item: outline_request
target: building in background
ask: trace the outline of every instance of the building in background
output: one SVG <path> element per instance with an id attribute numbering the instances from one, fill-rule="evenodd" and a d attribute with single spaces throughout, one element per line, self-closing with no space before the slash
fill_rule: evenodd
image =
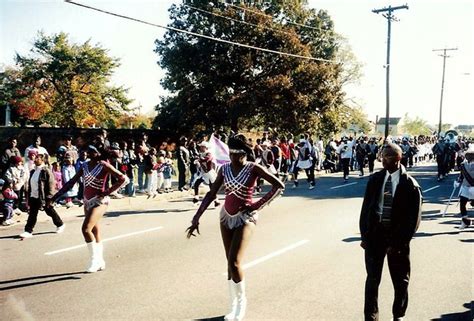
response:
<path id="1" fill-rule="evenodd" d="M 393 117 L 395 118 L 390 117 L 389 120 L 389 135 L 392 136 L 398 136 L 402 134 L 401 117 Z M 377 135 L 384 136 L 385 134 L 385 117 L 383 117 L 376 120 L 375 132 Z"/>

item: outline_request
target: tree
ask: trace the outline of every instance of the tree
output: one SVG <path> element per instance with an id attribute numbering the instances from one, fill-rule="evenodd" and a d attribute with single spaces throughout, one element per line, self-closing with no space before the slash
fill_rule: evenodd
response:
<path id="1" fill-rule="evenodd" d="M 413 119 L 408 116 L 406 113 L 403 119 L 403 126 L 402 124 L 404 134 L 413 135 L 411 136 L 424 135 L 431 135 L 433 131 L 433 129 L 429 126 L 427 122 L 419 117 L 418 116 Z"/>
<path id="2" fill-rule="evenodd" d="M 236 46 L 227 45 L 177 32 L 168 31 L 162 40 L 157 40 L 155 50 L 160 56 L 159 64 L 167 73 L 160 84 L 173 94 L 162 98 L 156 109 L 158 114 L 153 125 L 165 129 L 176 130 L 181 133 L 213 129 L 224 126 L 237 131 L 243 128 L 264 127 L 282 128 L 290 132 L 317 131 L 316 125 L 323 123 L 325 118 L 332 118 L 336 126 L 341 125 L 338 119 L 341 108 L 346 108 L 344 101 L 345 94 L 342 87 L 349 77 L 343 73 L 348 68 L 344 64 L 310 60 L 262 52 Z M 200 12 L 188 7 L 174 5 L 170 8 L 171 26 L 177 28 L 258 47 L 305 56 L 311 56 L 333 61 L 341 57 L 338 53 L 340 43 L 329 15 L 324 11 L 309 10 L 305 8 L 306 2 L 295 0 L 252 4 L 251 10 L 259 10 L 260 14 L 245 13 L 230 6 L 211 6 L 207 0 L 194 0 L 193 6 L 254 25 L 259 27 L 233 22 Z M 313 27 L 309 28 L 294 25 L 287 22 L 293 20 Z"/>
<path id="3" fill-rule="evenodd" d="M 98 45 L 94 46 L 88 41 L 79 45 L 70 43 L 67 34 L 63 33 L 48 36 L 40 32 L 34 41 L 30 56 L 16 54 L 16 62 L 15 77 L 8 80 L 9 101 L 14 107 L 15 111 L 30 121 L 44 122 L 54 125 L 69 127 L 106 124 L 117 117 L 126 110 L 130 101 L 126 96 L 127 90 L 122 87 L 113 86 L 108 83 L 113 72 L 119 65 L 118 59 L 109 57 L 106 50 Z"/>

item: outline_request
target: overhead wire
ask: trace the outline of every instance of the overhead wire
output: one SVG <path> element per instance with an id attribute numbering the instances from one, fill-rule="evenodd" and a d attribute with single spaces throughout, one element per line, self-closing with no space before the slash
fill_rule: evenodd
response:
<path id="1" fill-rule="evenodd" d="M 276 54 L 317 61 L 321 61 L 331 63 L 339 63 L 336 61 L 326 59 L 283 52 L 259 47 L 244 44 L 201 34 L 177 28 L 162 25 L 150 22 L 116 13 L 110 11 L 87 5 L 83 4 L 70 0 L 65 0 L 65 2 L 74 5 L 117 17 L 160 28 L 190 35 L 214 41 L 242 47 L 265 52 Z"/>
<path id="2" fill-rule="evenodd" d="M 265 26 L 261 25 L 254 24 L 249 22 L 239 20 L 229 17 L 212 12 L 186 4 L 181 4 L 184 6 L 189 8 L 206 14 L 211 15 L 225 19 L 235 22 L 259 28 L 267 29 L 272 31 L 289 35 L 293 35 L 291 33 L 281 30 L 279 30 Z"/>
<path id="3" fill-rule="evenodd" d="M 271 16 L 267 14 L 256 10 L 252 10 L 244 7 L 243 6 L 235 5 L 231 3 L 226 3 L 224 4 L 232 7 L 237 8 L 244 11 L 252 13 L 256 15 L 260 15 L 272 18 Z M 323 29 L 295 22 L 287 21 L 288 25 L 289 24 L 295 25 L 307 28 L 316 30 L 320 31 Z"/>

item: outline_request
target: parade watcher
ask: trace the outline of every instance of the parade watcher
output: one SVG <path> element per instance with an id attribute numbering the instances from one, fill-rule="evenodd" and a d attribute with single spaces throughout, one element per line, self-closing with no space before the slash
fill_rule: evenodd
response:
<path id="1" fill-rule="evenodd" d="M 123 156 L 122 163 L 120 170 L 123 173 L 128 177 L 129 183 L 125 187 L 125 194 L 130 197 L 135 197 L 134 174 L 134 170 L 137 166 L 136 164 L 135 145 L 134 141 L 130 140 L 129 142 L 125 141 L 121 141 L 121 148 L 123 152 Z"/>
<path id="2" fill-rule="evenodd" d="M 23 164 L 23 158 L 20 156 L 12 156 L 9 162 L 10 166 L 5 172 L 4 179 L 10 184 L 11 188 L 17 196 L 14 201 L 13 208 L 14 213 L 20 214 L 22 210 L 26 210 L 23 206 L 23 202 L 25 197 L 25 185 L 28 181 L 29 173 Z"/>
<path id="3" fill-rule="evenodd" d="M 290 148 L 286 137 L 282 137 L 279 144 L 279 147 L 281 151 L 281 162 L 279 174 L 281 178 L 282 181 L 285 182 L 288 180 L 288 174 L 291 163 L 291 159 Z"/>
<path id="4" fill-rule="evenodd" d="M 474 144 L 471 145 L 465 154 L 465 159 L 460 167 L 460 174 L 458 178 L 454 183 L 455 188 L 461 186 L 459 195 L 460 199 L 461 224 L 460 229 L 463 229 L 471 225 L 471 221 L 468 217 L 468 214 L 466 206 L 469 200 L 472 201 L 474 200 Z"/>
<path id="5" fill-rule="evenodd" d="M 24 155 L 25 163 L 29 162 L 30 151 L 35 151 L 39 154 L 43 155 L 44 159 L 43 160 L 45 164 L 49 164 L 49 154 L 47 150 L 42 146 L 41 145 L 42 139 L 41 141 L 41 136 L 36 134 L 33 138 L 33 143 L 25 149 Z"/>
<path id="6" fill-rule="evenodd" d="M 209 143 L 204 141 L 199 144 L 199 156 L 196 161 L 197 170 L 196 179 L 194 183 L 194 194 L 193 203 L 196 204 L 199 202 L 199 187 L 202 182 L 208 185 L 211 190 L 217 176 L 216 166 L 214 156 L 209 150 Z M 215 207 L 218 207 L 220 204 L 217 199 L 214 202 Z"/>
<path id="7" fill-rule="evenodd" d="M 245 289 L 245 282 L 242 264 L 243 258 L 256 224 L 258 211 L 279 195 L 284 188 L 284 184 L 260 165 L 254 163 L 252 147 L 247 144 L 246 139 L 242 134 L 229 138 L 228 145 L 231 162 L 224 165 L 219 169 L 216 180 L 211 189 L 206 195 L 192 221 L 192 225 L 187 230 L 187 237 L 195 236 L 195 232 L 199 233 L 199 219 L 212 202 L 216 199 L 216 195 L 221 186 L 225 185 L 225 201 L 220 212 L 220 227 L 227 260 L 228 280 L 231 302 L 231 312 L 225 316 L 225 320 L 242 320 L 245 315 L 247 304 Z M 272 189 L 257 202 L 251 201 L 256 180 L 261 177 L 272 185 Z"/>
<path id="8" fill-rule="evenodd" d="M 173 165 L 172 157 L 172 153 L 168 151 L 166 154 L 165 161 L 163 169 L 164 187 L 164 193 L 168 193 L 172 191 L 172 176 L 176 174 Z"/>
<path id="9" fill-rule="evenodd" d="M 8 141 L 8 145 L 6 149 L 4 150 L 2 155 L 0 159 L 0 174 L 4 173 L 10 166 L 10 160 L 14 157 L 21 157 L 21 155 L 20 151 L 17 147 L 17 141 L 16 137 L 10 137 Z"/>
<path id="10" fill-rule="evenodd" d="M 77 161 L 79 154 L 78 156 L 78 151 L 77 147 L 72 144 L 73 138 L 71 135 L 65 135 L 64 140 L 64 144 L 61 145 L 58 149 L 56 156 L 58 162 L 62 165 L 63 165 L 64 159 L 66 155 L 70 155 L 71 156 L 74 163 Z"/>
<path id="11" fill-rule="evenodd" d="M 29 238 L 33 237 L 33 231 L 37 221 L 37 217 L 40 210 L 44 210 L 47 215 L 51 217 L 56 227 L 56 233 L 60 233 L 64 231 L 65 225 L 52 205 L 54 201 L 53 196 L 55 192 L 55 181 L 54 176 L 50 168 L 46 165 L 44 160 L 46 156 L 40 152 L 35 156 L 35 169 L 30 172 L 27 188 L 27 202 L 29 209 L 29 213 L 26 225 L 23 233 L 19 234 L 21 238 Z"/>
<path id="12" fill-rule="evenodd" d="M 2 193 L 3 199 L 0 203 L 2 214 L 3 215 L 1 224 L 4 226 L 8 226 L 14 224 L 13 216 L 14 210 L 14 202 L 18 199 L 18 195 L 14 191 L 9 181 L 4 181 L 2 188 Z"/>
<path id="13" fill-rule="evenodd" d="M 148 179 L 145 172 L 145 158 L 149 151 L 150 147 L 147 143 L 148 137 L 146 133 L 142 133 L 141 138 L 140 138 L 136 147 L 137 165 L 137 173 L 138 189 L 138 193 L 146 193 L 148 186 Z M 142 178 L 145 176 L 145 179 Z"/>
<path id="14" fill-rule="evenodd" d="M 157 196 L 157 183 L 158 185 L 157 178 L 158 180 L 157 173 L 157 152 L 155 148 L 151 147 L 148 152 L 148 153 L 145 158 L 145 172 L 147 176 L 148 184 L 147 192 L 148 198 Z"/>
<path id="15" fill-rule="evenodd" d="M 91 145 L 88 148 L 88 153 L 90 160 L 86 162 L 73 178 L 66 183 L 61 190 L 54 195 L 51 200 L 53 202 L 75 185 L 81 176 L 83 178 L 84 190 L 84 211 L 85 217 L 82 227 L 82 231 L 90 256 L 90 263 L 87 272 L 92 273 L 105 269 L 105 261 L 103 255 L 103 245 L 101 235 L 99 222 L 106 211 L 109 203 L 109 194 L 117 190 L 122 186 L 128 183 L 127 177 L 118 171 L 105 161 L 101 160 L 101 154 L 95 146 Z M 113 175 L 117 178 L 116 183 L 109 188 L 107 188 L 105 183 L 109 175 Z M 49 205 L 45 208 L 51 208 Z"/>
<path id="16" fill-rule="evenodd" d="M 178 189 L 179 191 L 183 191 L 188 189 L 186 185 L 186 175 L 189 168 L 190 162 L 190 156 L 189 151 L 187 148 L 187 138 L 183 136 L 184 137 L 181 137 L 179 141 L 179 145 L 177 153 L 178 173 L 179 177 L 178 178 Z"/>
<path id="17" fill-rule="evenodd" d="M 418 227 L 421 218 L 422 202 L 421 190 L 415 179 L 408 175 L 404 166 L 400 164 L 402 153 L 400 147 L 394 144 L 387 144 L 382 151 L 382 157 L 383 169 L 371 176 L 367 185 L 360 216 L 361 247 L 365 250 L 365 262 L 367 274 L 365 286 L 365 296 L 364 313 L 366 321 L 379 319 L 378 300 L 378 290 L 381 279 L 385 256 L 387 256 L 388 264 L 395 294 L 392 308 L 393 320 L 402 320 L 405 315 L 408 304 L 408 287 L 410 276 L 410 242 Z"/>
<path id="18" fill-rule="evenodd" d="M 63 186 L 76 175 L 76 170 L 73 162 L 73 158 L 71 154 L 66 154 L 64 160 L 63 165 L 61 170 L 62 176 L 62 180 Z M 78 192 L 78 184 L 74 184 L 64 195 L 65 199 L 65 206 L 70 209 L 73 205 L 73 201 L 72 203 L 73 198 L 77 198 Z"/>
<path id="19" fill-rule="evenodd" d="M 189 182 L 189 186 L 193 187 L 195 184 L 198 175 L 198 171 L 199 153 L 197 145 L 196 147 L 196 142 L 192 139 L 191 139 L 188 144 L 189 158 L 189 169 L 191 177 Z"/>
<path id="20" fill-rule="evenodd" d="M 60 190 L 62 188 L 63 184 L 62 171 L 62 167 L 59 162 L 54 162 L 51 164 L 51 168 L 55 181 L 55 186 L 54 186 L 56 191 Z"/>

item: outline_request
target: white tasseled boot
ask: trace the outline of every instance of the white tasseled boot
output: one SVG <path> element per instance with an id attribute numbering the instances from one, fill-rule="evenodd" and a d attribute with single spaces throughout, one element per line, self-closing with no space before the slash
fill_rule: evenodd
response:
<path id="1" fill-rule="evenodd" d="M 246 281 L 242 280 L 238 283 L 234 283 L 235 288 L 236 292 L 237 302 L 237 308 L 235 318 L 235 320 L 239 321 L 243 320 L 246 312 L 247 304 L 247 300 L 245 290 L 245 282 Z"/>
<path id="2" fill-rule="evenodd" d="M 90 273 L 94 273 L 100 270 L 101 270 L 101 263 L 99 259 L 99 248 L 98 244 L 94 241 L 92 242 L 88 242 L 87 245 L 91 259 L 90 265 L 86 271 L 86 272 Z"/>
<path id="3" fill-rule="evenodd" d="M 226 316 L 225 314 L 224 320 L 234 320 L 237 310 L 237 304 L 236 285 L 232 279 L 230 280 L 228 280 L 229 290 L 230 296 L 231 310 Z"/>
<path id="4" fill-rule="evenodd" d="M 103 246 L 103 242 L 98 242 L 96 244 L 98 251 L 98 262 L 100 266 L 99 270 L 105 270 L 105 261 L 103 255 L 103 251 L 104 247 Z"/>

